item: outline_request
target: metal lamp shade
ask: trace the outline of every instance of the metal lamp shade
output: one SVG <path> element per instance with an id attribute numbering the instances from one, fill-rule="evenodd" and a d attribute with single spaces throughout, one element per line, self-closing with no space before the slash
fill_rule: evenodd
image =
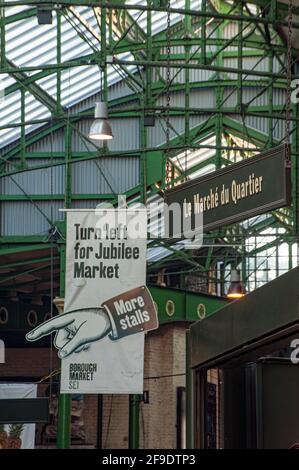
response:
<path id="1" fill-rule="evenodd" d="M 91 139 L 98 140 L 111 140 L 113 137 L 112 131 L 109 123 L 108 120 L 104 119 L 96 119 L 93 123 L 90 129 L 89 136 Z"/>
<path id="2" fill-rule="evenodd" d="M 244 297 L 245 293 L 244 288 L 241 281 L 240 271 L 238 270 L 232 270 L 231 275 L 231 283 L 228 290 L 227 295 L 228 298 L 235 299 L 239 299 L 243 297 Z"/>
<path id="3" fill-rule="evenodd" d="M 111 140 L 113 137 L 112 129 L 108 120 L 108 113 L 107 104 L 103 102 L 97 102 L 95 106 L 95 120 L 91 126 L 89 134 L 89 138 L 96 140 Z"/>

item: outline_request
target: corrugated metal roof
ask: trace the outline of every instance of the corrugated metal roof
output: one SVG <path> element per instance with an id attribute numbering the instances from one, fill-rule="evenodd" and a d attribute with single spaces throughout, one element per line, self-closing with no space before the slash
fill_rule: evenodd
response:
<path id="1" fill-rule="evenodd" d="M 56 15 L 53 11 L 53 23 L 49 25 L 38 25 L 36 17 L 31 17 L 6 25 L 6 50 L 7 58 L 17 66 L 34 66 L 56 64 Z M 62 71 L 62 105 L 69 107 L 83 100 L 99 91 L 99 71 L 97 66 L 81 66 Z M 84 28 L 84 34 L 88 37 L 89 44 L 81 38 L 66 18 L 62 15 L 62 61 L 68 61 L 90 54 L 95 50 L 100 50 L 100 43 Z M 4 125 L 20 122 L 20 92 L 15 92 L 2 99 L 0 110 L 0 122 Z M 26 120 L 36 120 L 49 119 L 50 115 L 48 109 L 40 104 L 32 95 L 26 94 Z M 91 7 L 76 6 L 76 10 L 81 16 L 94 30 L 98 32 L 97 20 Z M 43 88 L 50 96 L 56 99 L 56 75 L 52 74 L 39 80 L 37 84 Z M 19 138 L 19 129 L 15 128 L 0 130 L 0 146 L 2 147 Z M 153 20 L 152 33 L 155 34 L 165 29 L 166 21 L 166 13 L 160 12 L 153 12 Z M 146 10 L 140 14 L 140 10 L 130 10 L 130 15 L 134 18 L 138 18 L 138 25 L 146 32 Z M 112 85 L 122 79 L 114 68 L 108 65 L 108 84 Z M 26 6 L 6 7 L 5 12 L 6 17 L 22 12 L 32 7 Z M 16 81 L 8 75 L 2 74 L 0 88 L 5 89 Z M 185 0 L 171 0 L 171 6 L 175 8 L 184 8 Z M 182 15 L 171 14 L 171 24 L 181 21 Z M 132 5 L 146 5 L 145 1 L 130 0 L 125 2 Z M 191 0 L 192 9 L 200 5 L 200 0 Z M 130 52 L 122 55 L 123 60 L 130 58 Z M 33 130 L 36 125 L 26 127 L 26 132 Z M 32 75 L 37 72 L 28 72 L 28 76 Z M 78 24 L 77 20 L 73 17 L 74 22 Z M 134 67 L 127 67 L 132 71 Z"/>

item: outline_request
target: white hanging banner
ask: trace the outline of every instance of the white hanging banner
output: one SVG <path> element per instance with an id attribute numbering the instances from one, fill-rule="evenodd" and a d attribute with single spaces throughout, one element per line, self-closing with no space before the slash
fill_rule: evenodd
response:
<path id="1" fill-rule="evenodd" d="M 146 210 L 107 209 L 92 211 L 67 211 L 66 278 L 64 314 L 55 318 L 61 321 L 61 326 L 56 335 L 55 345 L 59 350 L 59 355 L 62 359 L 61 393 L 143 393 L 144 341 L 144 330 L 157 328 L 156 314 L 151 301 L 149 314 L 145 309 L 146 303 L 150 302 L 148 290 L 144 287 L 146 279 L 146 239 L 147 217 Z"/>
<path id="2" fill-rule="evenodd" d="M 6 423 L 0 431 L 0 449 L 33 449 L 35 446 L 35 424 L 12 424 Z M 37 384 L 8 383 L 0 383 L 0 407 L 1 405 L 1 399 L 37 398 Z"/>
<path id="3" fill-rule="evenodd" d="M 64 313 L 54 317 L 40 325 L 26 335 L 28 341 L 35 341 L 46 335 L 56 331 L 54 344 L 62 361 L 61 378 L 61 393 L 104 393 L 139 394 L 143 392 L 144 332 L 158 328 L 157 312 L 152 297 L 145 285 L 146 277 L 146 256 L 147 214 L 146 209 L 99 209 L 95 210 L 67 211 L 67 226 L 65 296 Z"/>

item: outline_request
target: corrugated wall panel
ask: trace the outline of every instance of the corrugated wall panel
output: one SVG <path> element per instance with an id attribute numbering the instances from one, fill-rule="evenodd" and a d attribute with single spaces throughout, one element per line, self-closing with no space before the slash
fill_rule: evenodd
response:
<path id="1" fill-rule="evenodd" d="M 166 126 L 165 121 L 161 121 L 157 119 L 156 122 L 155 127 L 148 128 L 148 147 L 156 147 L 166 142 L 166 136 L 165 132 Z M 176 132 L 180 134 L 184 132 L 185 121 L 184 117 L 172 117 L 170 121 Z M 190 116 L 190 129 L 200 124 L 208 119 L 209 115 L 201 115 L 197 116 Z M 176 137 L 178 135 L 170 128 L 170 138 Z"/>
<path id="2" fill-rule="evenodd" d="M 164 120 L 156 119 L 155 126 L 153 127 L 149 127 L 147 137 L 148 135 L 148 147 L 155 147 L 161 145 L 166 142 L 166 124 Z M 180 117 L 172 117 L 170 121 L 173 127 L 177 133 L 181 133 L 184 128 L 184 119 Z M 177 136 L 172 128 L 170 128 L 170 139 Z"/>
<path id="3" fill-rule="evenodd" d="M 273 135 L 276 140 L 281 141 L 285 138 L 286 134 L 286 126 L 284 118 L 279 120 L 274 120 L 274 126 Z"/>
<path id="4" fill-rule="evenodd" d="M 101 194 L 122 193 L 135 186 L 138 185 L 140 179 L 139 174 L 139 157 L 118 157 L 120 158 L 114 157 L 112 158 L 100 158 L 95 161 L 93 160 L 78 163 L 73 166 L 72 182 L 73 194 Z"/>
<path id="5" fill-rule="evenodd" d="M 110 150 L 133 150 L 139 148 L 139 119 L 135 118 L 113 119 L 111 118 L 110 120 L 114 136 L 113 140 L 107 144 Z M 74 129 L 72 133 L 72 149 L 74 152 L 79 151 L 94 151 L 102 145 L 97 142 L 90 142 L 88 138 L 89 129 L 93 121 L 92 119 L 83 119 L 74 125 Z M 59 130 L 26 148 L 28 152 L 64 152 L 65 148 L 64 135 L 64 130 Z"/>
<path id="6" fill-rule="evenodd" d="M 190 108 L 213 108 L 215 105 L 215 93 L 214 89 L 208 88 L 201 88 L 190 91 Z M 185 108 L 185 92 L 178 92 L 170 94 L 170 106 Z M 167 97 L 164 95 L 159 98 L 157 102 L 159 106 L 165 106 L 166 108 L 167 102 Z"/>
<path id="7" fill-rule="evenodd" d="M 274 89 L 273 92 L 273 104 L 276 105 L 280 105 L 285 106 L 286 102 L 286 90 L 282 89 Z"/>
<path id="8" fill-rule="evenodd" d="M 230 22 L 224 27 L 222 35 L 223 39 L 231 39 L 237 36 L 238 34 L 238 24 L 236 23 Z"/>
<path id="9" fill-rule="evenodd" d="M 63 202 L 56 201 L 48 203 L 44 201 L 36 203 L 36 206 L 30 202 L 2 202 L 0 208 L 0 213 L 1 223 L 0 230 L 1 236 L 8 236 L 20 235 L 24 236 L 29 235 L 46 234 L 50 227 L 49 223 L 36 207 L 37 204 L 40 209 L 50 220 L 56 221 L 64 219 L 63 213 L 59 212 L 59 209 L 63 207 Z"/>
<path id="10" fill-rule="evenodd" d="M 280 63 L 283 62 L 283 60 L 279 61 L 275 56 L 273 59 L 273 72 L 276 73 L 284 73 L 285 71 L 284 65 Z"/>
<path id="11" fill-rule="evenodd" d="M 111 119 L 113 130 L 115 137 L 108 145 L 111 150 L 129 150 L 139 148 L 139 122 L 137 118 L 130 118 L 126 119 Z M 60 130 L 28 147 L 28 152 L 39 151 L 43 151 L 47 152 L 56 151 L 64 152 L 64 131 Z M 215 107 L 215 102 L 214 91 L 204 88 L 202 89 L 192 90 L 190 94 L 190 107 Z M 76 132 L 74 130 L 73 135 L 73 150 L 78 151 L 95 150 L 96 146 L 91 144 Z M 243 87 L 243 100 L 245 103 L 249 101 L 259 92 L 261 88 L 251 88 Z M 92 120 L 84 119 L 75 125 L 83 136 L 87 136 Z M 171 104 L 174 106 L 184 106 L 184 97 L 183 93 L 175 93 L 171 95 Z M 274 92 L 274 104 L 284 104 L 284 90 L 275 89 Z M 267 93 L 262 94 L 251 103 L 254 105 L 267 105 Z M 225 106 L 235 106 L 235 94 L 230 99 L 225 102 Z M 86 101 L 86 107 L 93 105 L 95 98 L 93 97 Z M 165 105 L 166 101 L 166 96 L 160 98 L 159 103 Z M 195 76 L 198 72 L 202 73 L 205 71 L 194 71 Z M 226 89 L 225 94 L 231 93 L 229 89 Z M 235 59 L 228 59 L 234 61 L 232 65 L 236 65 Z M 121 88 L 119 84 L 116 85 Z M 126 130 L 124 133 L 124 126 Z M 205 79 L 207 79 L 207 73 Z"/>
<path id="12" fill-rule="evenodd" d="M 51 194 L 64 194 L 65 169 L 64 165 L 59 165 L 48 168 L 20 173 L 10 176 L 0 178 L 0 190 L 1 194 L 10 195 L 21 195 L 25 193 L 32 195 Z M 38 159 L 36 160 L 28 160 L 28 166 L 30 167 L 34 166 L 52 164 L 50 159 L 41 160 L 43 159 Z M 56 159 L 55 163 L 59 163 Z"/>
<path id="13" fill-rule="evenodd" d="M 204 88 L 200 88 L 202 89 L 191 90 L 190 95 L 190 107 L 199 108 L 197 109 L 206 108 L 214 108 L 216 105 L 215 100 L 215 89 Z"/>
<path id="14" fill-rule="evenodd" d="M 244 57 L 243 60 L 243 68 L 249 71 L 251 70 L 257 72 L 269 72 L 269 59 L 266 57 Z M 224 58 L 224 67 L 238 69 L 238 58 Z M 249 72 L 247 75 L 243 75 L 243 81 L 246 77 L 246 80 L 256 80 L 259 78 L 255 75 L 251 75 Z M 238 73 L 226 72 L 230 79 L 235 80 L 237 79 Z"/>
<path id="15" fill-rule="evenodd" d="M 118 82 L 114 84 L 109 87 L 109 91 L 108 93 L 110 102 L 123 97 L 128 96 L 133 94 L 132 90 L 128 87 L 126 83 L 122 81 L 118 81 Z M 89 109 L 93 108 L 96 101 L 100 100 L 100 93 L 95 93 L 76 104 L 70 108 L 70 113 L 74 114 L 83 110 Z"/>
<path id="16" fill-rule="evenodd" d="M 72 201 L 71 208 L 74 209 L 93 209 L 97 207 L 103 201 L 99 200 L 75 200 L 77 201 Z M 104 201 L 106 203 L 109 203 L 109 201 Z"/>
<path id="17" fill-rule="evenodd" d="M 0 149 L 0 155 L 2 155 L 15 147 L 16 143 L 17 142 L 12 142 L 14 143 L 11 143 Z M 0 146 L 1 144 L 1 139 L 0 141 Z"/>
<path id="18" fill-rule="evenodd" d="M 110 119 L 110 121 L 114 136 L 113 140 L 108 143 L 109 149 L 114 151 L 119 150 L 133 150 L 139 148 L 139 120 L 136 118 L 127 118 L 125 119 Z M 75 125 L 75 126 L 78 131 L 73 131 L 72 142 L 72 149 L 75 151 L 85 151 L 89 150 L 94 151 L 100 146 L 96 141 L 94 145 L 82 136 L 88 136 L 90 127 L 93 121 L 92 119 L 84 119 Z"/>
<path id="19" fill-rule="evenodd" d="M 269 87 L 265 91 L 265 87 L 246 87 L 245 84 L 242 88 L 242 102 L 251 106 L 268 106 L 269 100 Z M 225 89 L 224 94 L 224 98 L 223 103 L 224 107 L 229 107 L 236 106 L 237 102 L 237 89 L 230 87 Z M 273 105 L 285 105 L 285 96 L 286 92 L 282 89 L 273 89 Z"/>
<path id="20" fill-rule="evenodd" d="M 202 82 L 210 80 L 210 79 L 213 74 L 213 72 L 208 70 L 195 69 L 191 69 L 190 72 L 190 82 Z"/>
<path id="21" fill-rule="evenodd" d="M 232 21 L 225 26 L 222 34 L 222 38 L 228 40 L 228 41 L 232 39 L 238 40 L 240 36 L 239 33 L 239 26 L 237 22 L 233 23 Z M 242 28 L 242 36 L 243 40 L 250 35 L 250 33 L 256 32 L 255 33 L 255 34 L 259 34 L 259 33 L 256 29 L 256 25 L 252 24 L 243 24 L 241 30 Z M 225 51 L 232 50 L 237 50 L 236 46 L 226 46 Z M 248 50 L 250 49 L 248 48 L 244 48 L 243 46 L 243 51 L 247 49 Z"/>
<path id="22" fill-rule="evenodd" d="M 228 108 L 233 107 L 237 105 L 237 90 L 236 88 L 228 87 L 224 89 L 223 98 L 223 107 L 227 107 Z"/>
<path id="23" fill-rule="evenodd" d="M 64 130 L 60 129 L 31 145 L 27 147 L 27 151 L 30 152 L 64 152 L 65 148 L 64 135 Z"/>
<path id="24" fill-rule="evenodd" d="M 190 82 L 197 82 L 208 81 L 214 73 L 211 71 L 199 69 L 189 69 L 190 73 Z M 184 84 L 185 82 L 185 72 L 184 70 L 180 71 L 179 71 L 178 67 L 177 69 L 171 69 L 170 72 L 170 78 L 173 82 L 174 83 L 180 83 Z M 165 67 L 163 68 L 159 68 L 159 72 L 162 79 L 166 80 L 167 74 L 167 68 Z M 195 61 L 192 63 L 196 64 L 199 63 Z"/>
<path id="25" fill-rule="evenodd" d="M 249 104 L 249 106 L 267 106 L 269 101 L 268 97 L 269 89 L 265 89 L 265 87 L 245 88 L 242 87 L 242 99 L 244 104 Z"/>
<path id="26" fill-rule="evenodd" d="M 269 122 L 268 124 L 268 119 L 261 118 L 254 116 L 247 116 L 244 121 L 246 127 L 254 129 L 263 134 L 268 135 L 269 133 L 268 128 Z M 242 116 L 238 115 L 232 115 L 228 117 L 230 117 L 235 120 L 243 124 L 243 121 Z M 245 129 L 245 133 L 244 137 L 246 141 L 246 128 Z"/>
<path id="27" fill-rule="evenodd" d="M 140 148 L 140 124 L 139 119 L 135 118 L 128 118 L 124 119 L 112 119 L 111 124 L 113 131 L 114 137 L 110 144 L 109 143 L 109 148 L 114 151 L 117 150 L 129 150 L 136 149 Z"/>

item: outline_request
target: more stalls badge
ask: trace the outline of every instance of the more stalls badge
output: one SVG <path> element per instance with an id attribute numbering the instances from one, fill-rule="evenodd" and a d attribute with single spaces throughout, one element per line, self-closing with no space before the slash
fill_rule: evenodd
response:
<path id="1" fill-rule="evenodd" d="M 111 329 L 110 338 L 116 340 L 129 335 L 154 330 L 158 328 L 158 320 L 157 311 L 154 302 L 150 293 L 146 286 L 140 286 L 110 299 L 103 303 L 102 308 L 104 308 L 108 314 L 111 324 Z"/>

